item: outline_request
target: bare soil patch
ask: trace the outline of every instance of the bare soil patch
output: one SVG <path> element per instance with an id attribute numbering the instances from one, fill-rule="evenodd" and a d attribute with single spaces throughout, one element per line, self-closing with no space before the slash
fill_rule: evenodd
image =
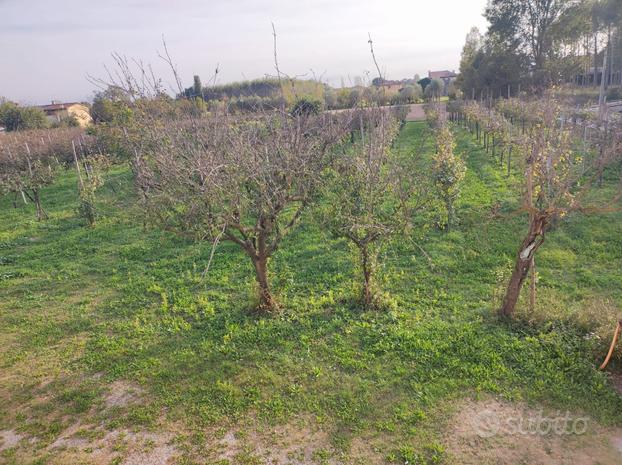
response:
<path id="1" fill-rule="evenodd" d="M 333 457 L 335 455 L 331 443 L 329 433 L 323 429 L 310 418 L 301 418 L 287 424 L 271 427 L 261 431 L 255 430 L 228 430 L 221 439 L 217 440 L 215 444 L 211 449 L 215 460 L 228 460 L 235 461 L 247 457 L 252 457 L 262 463 L 273 465 L 297 465 L 318 464 L 322 459 L 325 464 L 337 464 Z"/>
<path id="2" fill-rule="evenodd" d="M 128 405 L 139 401 L 143 394 L 143 390 L 136 386 L 121 380 L 119 380 L 112 383 L 109 387 L 109 392 L 104 397 L 104 401 L 107 408 L 120 407 L 124 407 Z"/>
<path id="3" fill-rule="evenodd" d="M 538 465 L 619 465 L 622 461 L 622 428 L 601 428 L 595 421 L 587 419 L 585 426 L 580 422 L 572 423 L 579 418 L 586 418 L 579 415 L 571 415 L 572 420 L 565 424 L 568 428 L 546 431 L 552 423 L 551 419 L 564 417 L 566 412 L 544 412 L 519 404 L 512 404 L 495 400 L 465 402 L 451 421 L 444 440 L 447 450 L 457 463 L 464 465 L 515 465 L 519 464 Z M 568 432 L 575 429 L 577 433 L 561 434 L 562 430 Z"/>
<path id="4" fill-rule="evenodd" d="M 19 441 L 25 437 L 17 433 L 13 430 L 4 430 L 0 432 L 0 452 L 4 450 L 12 448 L 18 445 Z"/>
<path id="5" fill-rule="evenodd" d="M 169 432 L 150 432 L 146 431 L 136 432 L 124 429 L 105 432 L 100 430 L 101 435 L 93 438 L 86 438 L 76 435 L 82 428 L 78 423 L 67 429 L 47 450 L 53 458 L 51 463 L 55 464 L 78 463 L 86 462 L 96 464 L 107 464 L 115 460 L 124 465 L 167 465 L 173 463 L 179 453 L 172 443 L 173 434 Z M 93 431 L 99 431 L 95 427 Z"/>

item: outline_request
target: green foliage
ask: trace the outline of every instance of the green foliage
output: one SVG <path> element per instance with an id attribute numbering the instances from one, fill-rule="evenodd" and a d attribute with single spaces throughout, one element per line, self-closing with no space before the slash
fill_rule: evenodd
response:
<path id="1" fill-rule="evenodd" d="M 78 120 L 74 115 L 69 115 L 71 116 L 64 117 L 60 119 L 61 120 L 52 124 L 52 128 L 75 128 L 80 127 L 79 121 Z"/>
<path id="2" fill-rule="evenodd" d="M 301 98 L 296 101 L 292 107 L 291 112 L 292 116 L 316 115 L 320 113 L 322 109 L 322 102 L 318 100 L 314 100 L 307 98 Z"/>
<path id="3" fill-rule="evenodd" d="M 391 99 L 391 103 L 396 104 L 416 103 L 421 94 L 418 87 L 416 88 L 411 85 L 406 85 L 395 94 Z"/>
<path id="4" fill-rule="evenodd" d="M 506 95 L 518 96 L 519 87 L 524 90 L 530 89 L 538 92 L 563 82 L 596 87 L 600 78 L 594 68 L 602 67 L 604 57 L 603 48 L 608 47 L 609 58 L 615 55 L 608 66 L 613 83 L 615 74 L 620 72 L 620 31 L 622 12 L 622 3 L 618 0 L 528 0 L 523 1 L 505 0 L 490 0 L 485 8 L 484 15 L 490 24 L 484 37 L 474 28 L 469 33 L 463 50 L 460 68 L 459 84 L 465 96 L 475 94 L 475 98 Z"/>
<path id="5" fill-rule="evenodd" d="M 512 95 L 516 95 L 519 87 L 522 83 L 524 90 L 530 84 L 527 59 L 522 53 L 498 40 L 498 36 L 488 35 L 483 38 L 477 29 L 473 29 L 469 34 L 463 49 L 460 65 L 460 73 L 456 83 L 467 98 L 486 98 L 490 96 L 507 96 L 508 86 Z"/>
<path id="6" fill-rule="evenodd" d="M 4 127 L 7 131 L 13 131 L 45 128 L 49 126 L 49 124 L 45 114 L 41 109 L 34 107 L 22 107 L 10 102 L 0 103 L 0 126 Z"/>
<path id="7" fill-rule="evenodd" d="M 372 85 L 377 87 L 381 86 L 384 82 L 385 81 L 383 78 L 379 77 L 374 77 L 376 78 L 373 78 L 371 83 Z"/>
<path id="8" fill-rule="evenodd" d="M 221 100 L 225 98 L 248 96 L 268 97 L 273 95 L 279 91 L 279 81 L 276 79 L 257 79 L 257 80 L 238 82 L 213 86 L 206 87 L 202 89 L 203 93 L 203 97 L 207 100 Z M 191 97 L 195 96 L 195 87 L 194 86 L 184 90 L 186 97 Z"/>
<path id="9" fill-rule="evenodd" d="M 203 87 L 201 81 L 200 76 L 196 75 L 194 76 L 193 89 L 193 96 L 196 97 L 202 97 L 203 91 Z"/>
<path id="10" fill-rule="evenodd" d="M 421 87 L 422 88 L 422 92 L 426 92 L 425 91 L 427 87 L 432 81 L 430 78 L 426 77 L 421 79 L 417 82 Z"/>
<path id="11" fill-rule="evenodd" d="M 113 87 L 106 88 L 106 90 L 96 93 L 91 106 L 91 116 L 95 123 L 105 123 L 126 124 L 131 120 L 132 112 L 129 100 L 126 94 L 120 89 Z"/>
<path id="12" fill-rule="evenodd" d="M 402 465 L 436 465 L 445 463 L 446 454 L 444 448 L 439 444 L 433 444 L 427 445 L 420 451 L 410 446 L 401 446 L 398 451 L 390 454 L 387 458 L 389 462 Z"/>
<path id="13" fill-rule="evenodd" d="M 93 102 L 91 109 L 91 116 L 95 123 L 107 122 L 111 122 L 114 120 L 115 106 L 114 102 L 111 100 L 99 97 L 96 97 Z"/>

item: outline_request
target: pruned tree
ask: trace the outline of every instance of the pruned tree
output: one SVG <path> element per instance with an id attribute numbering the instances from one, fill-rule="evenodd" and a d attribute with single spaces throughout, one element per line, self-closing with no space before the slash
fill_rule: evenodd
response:
<path id="1" fill-rule="evenodd" d="M 455 221 L 455 202 L 459 197 L 462 183 L 464 179 L 466 171 L 466 167 L 464 161 L 454 153 L 455 149 L 455 144 L 453 136 L 448 126 L 444 123 L 436 132 L 436 143 L 437 151 L 434 157 L 432 166 L 434 183 L 438 197 L 443 204 L 446 212 L 445 230 L 449 232 Z"/>
<path id="2" fill-rule="evenodd" d="M 37 221 L 47 219 L 48 215 L 42 205 L 40 190 L 53 182 L 60 166 L 58 158 L 54 156 L 52 152 L 42 150 L 40 145 L 31 146 L 32 142 L 21 138 L 12 140 L 0 140 L 0 187 L 4 193 L 13 193 L 16 197 L 20 192 L 24 200 L 28 199 L 35 204 Z"/>
<path id="3" fill-rule="evenodd" d="M 322 222 L 335 236 L 347 239 L 357 252 L 362 281 L 361 300 L 365 308 L 376 308 L 380 302 L 375 275 L 379 249 L 391 238 L 405 233 L 414 210 L 422 204 L 422 185 L 417 182 L 416 171 L 412 164 L 416 159 L 416 154 L 402 155 L 390 147 L 398 133 L 399 124 L 394 115 L 380 108 L 369 108 L 359 111 L 353 122 L 361 122 L 361 137 L 354 141 L 326 172 L 326 180 L 323 186 L 323 200 L 319 212 Z"/>
<path id="4" fill-rule="evenodd" d="M 222 240 L 227 240 L 239 246 L 252 263 L 258 288 L 258 310 L 270 313 L 278 308 L 269 280 L 269 262 L 286 235 L 296 227 L 305 208 L 309 205 L 318 189 L 322 171 L 330 161 L 331 149 L 340 142 L 345 132 L 343 121 L 348 115 L 276 112 L 234 116 L 223 111 L 214 113 L 200 121 L 185 119 L 155 120 L 151 117 L 138 125 L 135 152 L 136 181 L 143 195 L 149 216 L 165 228 L 215 244 Z"/>
<path id="5" fill-rule="evenodd" d="M 593 196 L 588 195 L 595 186 L 603 162 L 595 158 L 583 158 L 575 149 L 572 132 L 569 125 L 563 123 L 564 119 L 560 107 L 553 101 L 549 99 L 530 104 L 530 112 L 535 122 L 529 127 L 521 141 L 520 147 L 525 159 L 524 194 L 523 207 L 528 212 L 529 226 L 518 250 L 515 263 L 499 313 L 502 317 L 512 317 L 523 283 L 533 265 L 535 254 L 542 245 L 553 221 L 566 216 L 573 211 L 585 213 L 607 210 L 620 198 L 619 194 L 614 198 L 594 204 Z M 610 143 L 616 143 L 613 135 Z M 608 162 L 615 161 L 611 157 Z"/>
<path id="6" fill-rule="evenodd" d="M 84 140 L 79 140 L 77 149 L 76 141 L 72 141 L 72 149 L 74 157 L 74 164 L 78 180 L 78 187 L 79 205 L 77 211 L 80 217 L 86 219 L 89 226 L 94 227 L 97 216 L 97 211 L 95 205 L 95 198 L 96 190 L 103 185 L 102 171 L 108 167 L 110 160 L 100 153 L 97 153 L 91 145 Z"/>

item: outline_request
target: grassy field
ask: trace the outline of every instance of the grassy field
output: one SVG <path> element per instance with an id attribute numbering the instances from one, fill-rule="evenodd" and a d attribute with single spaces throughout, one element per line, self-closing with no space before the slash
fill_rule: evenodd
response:
<path id="1" fill-rule="evenodd" d="M 277 449 L 282 436 L 308 443 L 304 463 L 462 463 L 445 441 L 453 416 L 464 400 L 493 399 L 586 414 L 604 427 L 622 426 L 622 399 L 606 375 L 596 370 L 602 342 L 586 336 L 574 321 L 589 320 L 603 306 L 616 309 L 622 307 L 622 215 L 572 216 L 557 225 L 538 254 L 539 312 L 511 325 L 500 323 L 493 314 L 527 221 L 518 212 L 518 178 L 509 176 L 477 146 L 471 136 L 457 128 L 458 151 L 465 159 L 469 170 L 457 212 L 461 223 L 449 234 L 429 227 L 391 245 L 382 253 L 382 287 L 391 295 L 391 308 L 384 312 L 362 312 L 353 301 L 356 290 L 352 251 L 306 221 L 285 242 L 270 264 L 283 312 L 265 319 L 250 314 L 254 285 L 250 262 L 233 244 L 220 245 L 205 279 L 201 277 L 210 253 L 210 244 L 196 244 L 151 227 L 144 230 L 127 167 L 113 168 L 99 194 L 100 221 L 92 230 L 77 217 L 76 179 L 70 171 L 41 195 L 51 220 L 35 222 L 32 204 L 14 210 L 9 198 L 0 199 L 0 430 L 13 434 L 13 442 L 0 453 L 0 463 L 139 463 L 135 458 L 157 450 L 178 463 L 264 464 L 261 447 Z M 401 133 L 397 148 L 410 151 L 428 129 L 423 123 L 408 123 Z M 214 445 L 236 443 L 228 454 Z"/>

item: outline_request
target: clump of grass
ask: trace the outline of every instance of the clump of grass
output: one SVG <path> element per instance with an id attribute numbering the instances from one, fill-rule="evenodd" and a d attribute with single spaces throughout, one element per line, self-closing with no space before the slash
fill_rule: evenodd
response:
<path id="1" fill-rule="evenodd" d="M 573 332 L 589 341 L 594 358 L 603 358 L 607 353 L 617 324 L 622 318 L 622 308 L 614 303 L 613 299 L 601 297 L 593 297 L 582 301 L 568 302 L 561 298 L 559 292 L 552 290 L 546 289 L 538 295 L 537 305 L 532 309 L 524 303 L 520 307 L 517 313 L 517 320 L 533 328 L 543 331 L 559 330 Z M 614 351 L 614 359 L 622 360 L 622 351 Z"/>

